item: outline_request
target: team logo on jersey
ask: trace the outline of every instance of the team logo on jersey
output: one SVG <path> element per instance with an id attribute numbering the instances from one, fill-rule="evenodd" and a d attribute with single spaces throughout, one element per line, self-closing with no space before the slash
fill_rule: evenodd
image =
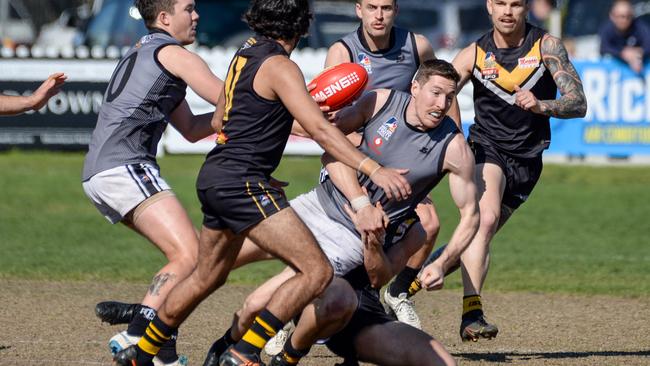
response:
<path id="1" fill-rule="evenodd" d="M 268 196 L 263 194 L 261 195 L 259 195 L 258 199 L 260 203 L 260 205 L 264 207 L 268 205 L 270 202 L 270 200 Z"/>
<path id="2" fill-rule="evenodd" d="M 483 61 L 483 67 L 481 72 L 483 79 L 488 80 L 492 80 L 498 78 L 499 74 L 498 67 L 497 69 L 498 64 L 497 64 L 495 55 L 491 52 L 487 52 Z"/>
<path id="3" fill-rule="evenodd" d="M 377 134 L 387 141 L 388 141 L 397 128 L 397 119 L 394 117 L 392 117 L 389 119 L 381 125 L 377 131 Z"/>
<path id="4" fill-rule="evenodd" d="M 371 61 L 367 54 L 363 53 L 359 53 L 357 56 L 357 63 L 364 67 L 364 68 L 368 74 L 372 74 L 372 66 Z"/>
<path id="5" fill-rule="evenodd" d="M 526 56 L 528 57 L 519 58 L 518 61 L 518 67 L 521 68 L 536 68 L 539 66 L 540 62 L 539 58 L 536 56 Z"/>

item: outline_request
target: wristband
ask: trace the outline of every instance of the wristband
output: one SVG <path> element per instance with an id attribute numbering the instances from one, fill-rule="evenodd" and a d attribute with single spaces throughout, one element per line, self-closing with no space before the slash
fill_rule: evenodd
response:
<path id="1" fill-rule="evenodd" d="M 350 200 L 351 207 L 355 211 L 353 212 L 357 212 L 361 209 L 367 206 L 371 205 L 369 198 L 367 195 L 363 195 Z"/>
<path id="2" fill-rule="evenodd" d="M 361 162 L 357 170 L 366 175 L 369 176 L 376 172 L 381 166 L 377 162 L 373 160 L 368 157 L 365 157 Z"/>

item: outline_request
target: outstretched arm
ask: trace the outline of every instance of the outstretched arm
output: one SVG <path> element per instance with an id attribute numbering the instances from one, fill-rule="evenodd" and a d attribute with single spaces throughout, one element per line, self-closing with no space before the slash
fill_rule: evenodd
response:
<path id="1" fill-rule="evenodd" d="M 586 98 L 583 89 L 582 83 L 573 65 L 570 61 L 566 50 L 560 39 L 549 35 L 545 35 L 542 41 L 541 49 L 543 61 L 551 74 L 562 96 L 558 99 L 548 100 L 538 100 L 530 91 L 517 88 L 517 93 L 516 104 L 522 108 L 536 113 L 558 118 L 576 118 L 585 116 L 587 108 Z"/>
<path id="2" fill-rule="evenodd" d="M 411 194 L 410 186 L 402 174 L 392 169 L 382 167 L 377 163 L 360 152 L 347 140 L 340 130 L 327 121 L 323 116 L 318 106 L 306 90 L 303 76 L 296 64 L 284 56 L 272 56 L 265 61 L 260 68 L 254 82 L 254 88 L 259 93 L 272 93 L 276 95 L 305 130 L 320 146 L 338 160 L 370 177 L 372 181 L 386 191 L 389 198 L 405 198 Z"/>
<path id="3" fill-rule="evenodd" d="M 460 213 L 460 220 L 447 246 L 439 258 L 424 268 L 419 276 L 424 288 L 430 290 L 442 288 L 444 275 L 452 265 L 458 262 L 461 254 L 470 243 L 479 227 L 479 216 L 477 190 L 474 180 L 474 157 L 469 147 L 459 133 L 448 146 L 444 164 L 445 169 L 449 171 L 449 185 L 452 198 Z"/>
<path id="4" fill-rule="evenodd" d="M 0 115 L 10 115 L 22 113 L 31 110 L 37 110 L 44 106 L 52 96 L 56 95 L 65 81 L 67 77 L 64 73 L 56 73 L 51 75 L 40 85 L 38 89 L 29 96 L 9 96 L 0 94 Z"/>

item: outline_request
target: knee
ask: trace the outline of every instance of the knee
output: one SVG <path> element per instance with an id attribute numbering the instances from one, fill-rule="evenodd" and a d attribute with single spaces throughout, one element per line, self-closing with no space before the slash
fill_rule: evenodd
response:
<path id="1" fill-rule="evenodd" d="M 245 318 L 249 316 L 253 316 L 258 313 L 265 308 L 268 300 L 258 296 L 255 292 L 247 297 L 240 312 L 240 317 Z"/>
<path id="2" fill-rule="evenodd" d="M 319 265 L 311 271 L 305 274 L 310 278 L 310 282 L 315 290 L 317 296 L 322 294 L 327 288 L 332 281 L 334 272 L 332 267 L 328 261 L 323 264 Z"/>
<path id="3" fill-rule="evenodd" d="M 324 304 L 319 307 L 319 318 L 327 318 L 327 323 L 341 321 L 345 321 L 351 317 L 357 308 L 357 303 L 355 294 L 353 292 L 350 294 L 346 292 L 340 292 L 333 296 L 329 297 Z"/>
<path id="4" fill-rule="evenodd" d="M 167 253 L 167 257 L 170 264 L 177 264 L 181 268 L 185 270 L 190 273 L 195 269 L 198 263 L 198 249 L 193 246 L 188 247 L 183 247 L 179 249 L 175 250 L 171 253 Z"/>
<path id="5" fill-rule="evenodd" d="M 480 222 L 479 231 L 489 236 L 493 235 L 497 230 L 500 217 L 500 213 L 497 211 L 487 208 L 489 209 L 480 209 Z"/>

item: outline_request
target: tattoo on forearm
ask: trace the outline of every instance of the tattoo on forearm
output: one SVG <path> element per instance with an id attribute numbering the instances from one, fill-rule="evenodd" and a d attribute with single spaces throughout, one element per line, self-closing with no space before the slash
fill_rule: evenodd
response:
<path id="1" fill-rule="evenodd" d="M 542 57 L 545 64 L 552 76 L 561 94 L 561 98 L 554 100 L 548 100 L 540 101 L 540 108 L 543 114 L 554 117 L 563 118 L 570 118 L 581 117 L 585 115 L 587 106 L 582 84 L 581 80 L 569 59 L 567 52 L 560 39 L 550 36 L 546 36 L 542 41 Z"/>
<path id="2" fill-rule="evenodd" d="M 158 296 L 160 294 L 160 290 L 168 281 L 172 281 L 175 279 L 176 275 L 172 273 L 162 273 L 155 276 L 149 288 L 149 293 L 154 296 Z"/>

